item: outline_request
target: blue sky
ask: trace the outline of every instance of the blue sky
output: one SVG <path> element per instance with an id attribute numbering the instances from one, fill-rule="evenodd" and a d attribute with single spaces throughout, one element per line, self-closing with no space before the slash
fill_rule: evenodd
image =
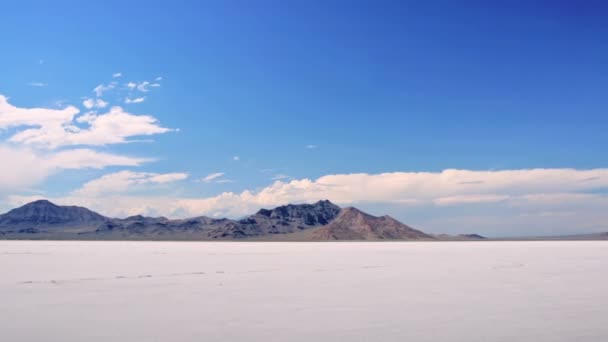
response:
<path id="1" fill-rule="evenodd" d="M 45 131 L 46 143 L 10 137 L 38 123 L 5 124 L 0 130 L 0 146 L 19 155 L 31 153 L 46 160 L 63 151 L 62 158 L 75 149 L 148 160 L 108 162 L 106 156 L 86 156 L 107 160 L 95 166 L 82 162 L 70 169 L 53 165 L 30 181 L 16 181 L 0 190 L 4 209 L 36 196 L 67 202 L 81 202 L 105 213 L 124 215 L 138 211 L 175 216 L 192 214 L 239 215 L 253 208 L 281 201 L 309 201 L 332 192 L 308 193 L 296 184 L 330 175 L 407 173 L 426 172 L 439 177 L 445 169 L 491 172 L 540 169 L 573 171 L 576 180 L 598 177 L 598 184 L 558 190 L 552 184 L 524 193 L 508 190 L 452 191 L 431 199 L 433 205 L 411 207 L 402 203 L 420 195 L 409 187 L 399 196 L 361 198 L 343 193 L 334 195 L 341 204 L 353 204 L 380 215 L 386 213 L 430 231 L 475 230 L 497 235 L 512 235 L 532 230 L 541 234 L 579 229 L 589 231 L 608 229 L 604 216 L 593 210 L 594 219 L 578 227 L 572 227 L 604 201 L 607 135 L 608 83 L 608 7 L 598 2 L 555 1 L 495 3 L 482 2 L 330 1 L 211 1 L 131 2 L 107 1 L 102 3 L 24 1 L 4 4 L 0 16 L 1 48 L 0 61 L 0 93 L 12 107 L 0 112 L 0 120 L 19 108 L 64 109 L 71 104 L 80 111 L 72 118 L 75 126 L 85 130 L 88 121 L 75 122 L 83 114 L 103 115 L 116 105 L 131 116 L 148 115 L 158 121 L 132 129 L 142 134 L 126 135 L 123 142 L 80 140 L 79 144 L 51 141 Z M 438 198 L 479 195 L 514 196 L 550 194 L 595 195 L 577 208 L 552 204 L 537 210 L 526 204 L 525 214 L 539 217 L 504 220 L 523 213 L 521 208 L 513 212 L 513 203 L 501 198 L 447 207 L 435 205 Z M 121 175 L 122 187 L 106 197 L 129 199 L 128 212 L 117 211 L 97 193 L 81 199 L 82 187 L 109 175 Z M 145 198 L 215 199 L 214 205 L 180 207 L 164 211 L 160 202 L 138 205 Z M 235 211 L 231 200 L 220 204 L 216 197 L 224 192 L 242 197 L 244 190 L 258 197 Z M 284 190 L 290 196 L 259 198 L 277 180 L 296 188 Z M 86 108 L 84 100 L 102 100 L 107 106 Z M 113 88 L 97 96 L 92 89 L 113 84 Z M 171 182 L 150 180 L 158 175 L 174 175 Z M 109 137 L 116 133 L 110 126 L 98 134 Z M 565 212 L 573 212 L 571 221 L 557 218 Z M 125 103 L 127 99 L 144 98 L 142 103 Z M 523 185 L 512 179 L 512 189 Z M 352 190 L 358 183 L 343 185 Z"/>

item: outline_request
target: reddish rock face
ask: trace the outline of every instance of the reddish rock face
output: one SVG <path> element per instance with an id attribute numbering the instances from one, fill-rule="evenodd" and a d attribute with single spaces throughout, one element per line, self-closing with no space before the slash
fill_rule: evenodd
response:
<path id="1" fill-rule="evenodd" d="M 355 208 L 350 207 L 342 209 L 339 215 L 331 222 L 327 225 L 316 230 L 313 234 L 313 240 L 410 240 L 433 239 L 435 237 L 414 229 L 388 216 L 376 217 L 365 213 Z"/>

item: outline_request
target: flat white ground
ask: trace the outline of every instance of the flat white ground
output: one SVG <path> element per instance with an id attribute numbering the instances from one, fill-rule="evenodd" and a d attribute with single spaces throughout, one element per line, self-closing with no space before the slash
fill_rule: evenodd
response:
<path id="1" fill-rule="evenodd" d="M 230 341 L 493 341 L 608 341 L 608 242 L 397 242 L 349 243 L 137 242 L 58 242 L 2 241 L 0 245 L 0 339 L 4 341 L 75 341 Z"/>

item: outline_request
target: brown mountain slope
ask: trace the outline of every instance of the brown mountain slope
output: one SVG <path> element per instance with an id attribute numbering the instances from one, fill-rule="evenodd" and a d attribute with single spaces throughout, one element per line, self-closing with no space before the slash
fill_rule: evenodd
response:
<path id="1" fill-rule="evenodd" d="M 434 237 L 412 228 L 396 220 L 389 216 L 384 216 L 378 217 L 367 214 L 355 208 L 350 207 L 342 209 L 336 218 L 327 225 L 316 229 L 312 233 L 312 240 L 431 240 L 435 239 Z"/>

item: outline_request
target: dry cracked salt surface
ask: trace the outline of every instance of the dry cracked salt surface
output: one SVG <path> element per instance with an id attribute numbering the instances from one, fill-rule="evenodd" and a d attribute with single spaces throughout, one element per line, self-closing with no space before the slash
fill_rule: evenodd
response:
<path id="1" fill-rule="evenodd" d="M 3 341 L 177 341 L 388 341 L 608 341 L 608 275 L 608 242 L 404 242 L 295 243 L 291 242 L 67 242 L 0 241 L 0 329 Z"/>

